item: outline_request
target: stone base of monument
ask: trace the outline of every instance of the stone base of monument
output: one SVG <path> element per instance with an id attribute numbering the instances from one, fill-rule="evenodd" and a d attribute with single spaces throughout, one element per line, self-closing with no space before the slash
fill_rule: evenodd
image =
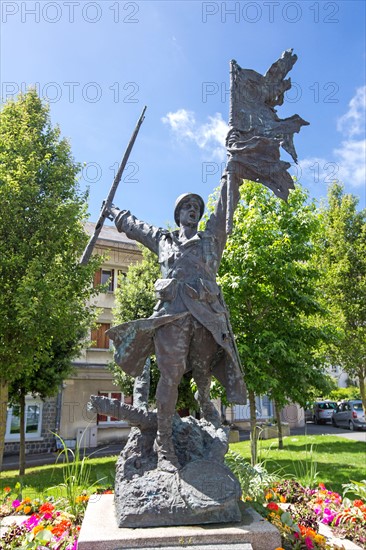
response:
<path id="1" fill-rule="evenodd" d="M 154 445 L 156 434 L 156 427 L 142 430 L 136 427 L 131 429 L 129 438 L 116 464 L 115 493 L 115 503 L 117 523 L 119 527 L 148 527 L 236 522 L 241 520 L 238 504 L 241 494 L 240 484 L 229 468 L 224 464 L 224 456 L 228 447 L 228 430 L 221 427 L 216 428 L 209 422 L 188 417 L 181 418 L 176 415 L 173 424 L 173 434 L 172 441 L 180 469 L 170 472 L 157 467 L 158 458 Z"/>
<path id="2" fill-rule="evenodd" d="M 240 504 L 241 520 L 237 523 L 175 526 L 140 528 L 118 528 L 115 514 L 114 495 L 94 495 L 88 505 L 80 533 L 78 545 L 78 550 L 105 550 L 160 549 L 171 550 L 188 548 L 193 550 L 273 550 L 281 545 L 280 535 L 276 528 L 260 516 L 255 511 Z"/>
<path id="3" fill-rule="evenodd" d="M 242 519 L 238 504 L 241 493 L 240 484 L 227 466 L 211 460 L 200 459 L 187 464 L 174 474 L 157 469 L 154 469 L 132 479 L 121 479 L 115 489 L 115 504 L 118 527 L 138 527 L 190 525 L 196 524 L 238 522 Z"/>

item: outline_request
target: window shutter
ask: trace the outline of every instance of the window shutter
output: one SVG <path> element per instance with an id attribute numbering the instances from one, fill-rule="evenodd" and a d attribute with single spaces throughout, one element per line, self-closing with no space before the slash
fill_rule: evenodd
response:
<path id="1" fill-rule="evenodd" d="M 111 271 L 111 275 L 109 289 L 112 293 L 113 292 L 115 287 L 114 281 L 115 275 L 115 271 L 113 268 Z"/>
<path id="2" fill-rule="evenodd" d="M 105 333 L 110 327 L 110 323 L 100 323 L 97 329 L 93 329 L 91 332 L 91 339 L 94 343 L 93 342 L 92 348 L 109 350 L 110 346 L 110 339 Z"/>
<path id="3" fill-rule="evenodd" d="M 100 269 L 96 271 L 94 275 L 93 286 L 95 288 L 101 284 L 101 269 Z"/>

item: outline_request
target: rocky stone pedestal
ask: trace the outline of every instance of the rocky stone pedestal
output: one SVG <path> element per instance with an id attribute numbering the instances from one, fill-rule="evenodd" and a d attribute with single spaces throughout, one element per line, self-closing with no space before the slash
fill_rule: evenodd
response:
<path id="1" fill-rule="evenodd" d="M 220 424 L 219 416 L 212 415 L 211 421 L 204 419 L 198 420 L 190 416 L 181 418 L 176 414 L 173 419 L 170 455 L 171 460 L 164 461 L 165 455 L 159 455 L 156 448 L 157 424 L 156 412 L 147 410 L 147 406 L 129 406 L 101 396 L 91 396 L 92 407 L 102 414 L 109 414 L 117 418 L 127 418 L 134 423 L 127 442 L 116 464 L 115 492 L 114 497 L 114 520 L 119 528 L 132 528 L 194 525 L 241 522 L 241 514 L 239 506 L 241 490 L 239 482 L 223 461 L 228 448 L 229 430 Z"/>
<path id="2" fill-rule="evenodd" d="M 140 527 L 176 525 L 188 525 L 212 523 L 240 522 L 241 516 L 238 505 L 240 494 L 240 487 L 235 477 L 226 466 L 213 461 L 200 459 L 190 463 L 175 473 L 170 473 L 155 469 L 129 480 L 124 477 L 116 486 L 115 502 L 118 526 L 123 527 Z"/>
<path id="3" fill-rule="evenodd" d="M 221 427 L 215 427 L 212 423 L 190 417 L 180 418 L 177 414 L 173 423 L 173 444 L 179 467 L 175 472 L 164 471 L 158 467 L 158 457 L 153 445 L 156 435 L 156 426 L 132 429 L 128 441 L 117 462 L 115 486 L 115 503 L 118 527 L 151 527 L 175 525 L 189 525 L 213 523 L 239 522 L 241 517 L 238 505 L 241 494 L 240 483 L 224 463 L 224 456 L 228 447 L 228 429 Z"/>

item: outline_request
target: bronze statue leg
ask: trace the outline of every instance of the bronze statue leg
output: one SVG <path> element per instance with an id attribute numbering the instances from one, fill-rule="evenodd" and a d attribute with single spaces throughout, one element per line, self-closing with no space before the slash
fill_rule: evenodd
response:
<path id="1" fill-rule="evenodd" d="M 182 320 L 162 327 L 156 330 L 155 337 L 155 351 L 158 365 L 160 372 L 160 378 L 158 384 L 156 393 L 158 428 L 155 448 L 158 453 L 158 464 L 159 468 L 169 471 L 173 471 L 180 467 L 176 456 L 172 439 L 172 423 L 178 396 L 178 386 L 186 369 L 189 344 L 191 337 L 192 326 L 191 317 L 189 316 Z"/>
<path id="2" fill-rule="evenodd" d="M 217 428 L 221 426 L 221 420 L 220 415 L 210 399 L 211 375 L 211 366 L 214 358 L 218 350 L 218 345 L 209 331 L 194 319 L 194 326 L 193 333 L 190 345 L 190 350 L 188 359 L 189 363 L 192 367 L 192 373 L 198 389 L 196 397 L 200 405 L 202 417 L 211 423 Z"/>

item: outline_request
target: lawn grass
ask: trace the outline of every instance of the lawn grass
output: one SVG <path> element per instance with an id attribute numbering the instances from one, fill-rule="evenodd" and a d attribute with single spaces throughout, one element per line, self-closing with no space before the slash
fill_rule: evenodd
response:
<path id="1" fill-rule="evenodd" d="M 53 496 L 56 498 L 64 496 L 65 491 L 59 486 L 64 480 L 64 474 L 66 466 L 61 461 L 57 464 L 35 467 L 27 469 L 23 479 L 22 496 L 32 498 L 44 498 L 48 496 Z M 118 456 L 110 456 L 101 458 L 88 458 L 87 463 L 90 467 L 89 485 L 95 485 L 95 487 L 109 488 L 114 486 L 115 466 Z M 18 470 L 5 471 L 0 474 L 0 494 L 4 487 L 8 486 L 14 489 L 15 484 L 19 481 Z"/>
<path id="2" fill-rule="evenodd" d="M 362 442 L 349 440 L 341 437 L 323 435 L 309 436 L 290 436 L 284 438 L 284 449 L 279 451 L 277 439 L 258 441 L 259 459 L 270 473 L 276 473 L 283 478 L 295 478 L 306 486 L 312 468 L 317 474 L 316 478 L 312 475 L 314 484 L 322 482 L 331 490 L 342 493 L 342 484 L 347 483 L 351 480 L 360 481 L 366 478 L 366 445 Z M 54 464 L 27 469 L 23 482 L 23 497 L 42 498 L 49 496 L 63 496 L 60 488 L 49 490 L 50 487 L 56 487 L 63 482 L 63 471 L 65 467 L 62 463 Z M 91 458 L 86 460 L 90 467 L 90 485 L 102 480 L 99 485 L 106 488 L 114 485 L 115 467 L 117 456 L 99 458 Z M 0 481 L 0 493 L 4 487 L 9 486 L 13 489 L 19 480 L 17 471 L 2 471 Z M 250 462 L 250 441 L 245 441 L 229 445 L 231 449 L 241 454 Z"/>
<path id="3" fill-rule="evenodd" d="M 304 485 L 308 485 L 309 477 L 315 477 L 312 485 L 322 482 L 329 489 L 342 494 L 342 484 L 347 483 L 351 480 L 360 481 L 366 478 L 366 446 L 364 442 L 354 441 L 340 437 L 325 435 L 309 436 L 290 436 L 284 438 L 284 450 L 278 450 L 278 439 L 258 441 L 259 454 L 258 461 L 263 463 L 269 473 L 276 473 L 281 477 L 294 478 Z M 230 448 L 234 451 L 238 452 L 250 461 L 250 441 L 244 441 L 239 443 L 231 444 Z M 316 476 L 311 475 L 311 470 L 317 474 Z"/>

